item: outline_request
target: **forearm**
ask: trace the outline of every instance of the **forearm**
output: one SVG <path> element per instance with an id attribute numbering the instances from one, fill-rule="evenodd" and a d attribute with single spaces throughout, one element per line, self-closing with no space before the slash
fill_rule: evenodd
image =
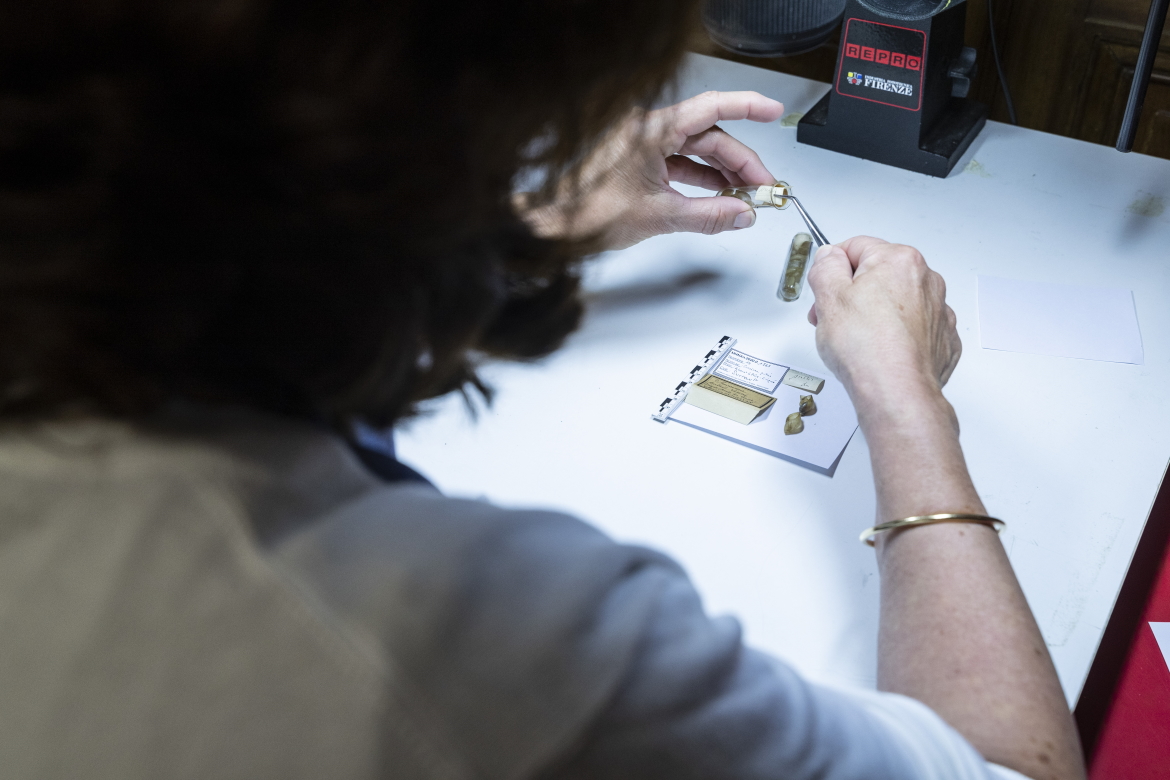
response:
<path id="1" fill-rule="evenodd" d="M 879 687 L 908 695 L 930 705 L 989 759 L 1038 779 L 1083 777 L 1079 747 L 1062 691 L 1043 641 L 995 531 L 978 524 L 946 523 L 879 535 L 877 551 L 882 577 L 881 627 L 879 641 Z M 921 388 L 872 388 L 857 399 L 859 415 L 870 446 L 878 498 L 878 522 L 916 515 L 949 512 L 985 512 L 965 466 L 953 410 L 938 390 L 926 384 Z"/>

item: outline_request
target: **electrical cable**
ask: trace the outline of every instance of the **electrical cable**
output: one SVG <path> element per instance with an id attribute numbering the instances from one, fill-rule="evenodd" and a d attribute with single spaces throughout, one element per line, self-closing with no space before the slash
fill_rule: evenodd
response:
<path id="1" fill-rule="evenodd" d="M 1004 96 L 1011 125 L 1019 125 L 998 50 L 992 6 L 994 0 L 987 0 L 987 9 L 993 57 Z"/>
<path id="2" fill-rule="evenodd" d="M 1135 141 L 1145 95 L 1158 49 L 1158 45 L 1170 5 L 1170 0 L 1152 0 L 1140 50 L 1134 70 L 1134 74 L 1116 147 L 1119 152 L 1130 152 Z"/>

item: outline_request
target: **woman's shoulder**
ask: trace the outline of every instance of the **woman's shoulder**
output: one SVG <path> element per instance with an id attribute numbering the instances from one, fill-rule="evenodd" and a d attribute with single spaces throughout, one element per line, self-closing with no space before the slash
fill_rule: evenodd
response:
<path id="1" fill-rule="evenodd" d="M 379 623 L 379 631 L 391 641 L 404 624 L 417 628 L 425 623 L 430 636 L 450 637 L 486 628 L 480 622 L 534 633 L 563 631 L 606 600 L 610 592 L 631 577 L 650 570 L 682 577 L 677 565 L 663 554 L 645 548 L 616 542 L 594 526 L 568 514 L 552 510 L 504 508 L 482 500 L 447 497 L 429 485 L 411 482 L 381 486 L 345 501 L 271 546 L 270 556 L 313 586 L 334 606 L 365 615 L 364 623 Z"/>
<path id="2" fill-rule="evenodd" d="M 566 745 L 575 742 L 601 712 L 626 676 L 665 588 L 685 577 L 675 563 L 655 551 L 615 542 L 593 526 L 559 511 L 501 508 L 485 501 L 451 498 L 424 484 L 406 483 L 382 486 L 349 501 L 270 547 L 272 559 L 346 625 L 377 642 L 390 669 L 437 714 L 458 750 L 493 775 L 522 776 L 551 761 Z"/>

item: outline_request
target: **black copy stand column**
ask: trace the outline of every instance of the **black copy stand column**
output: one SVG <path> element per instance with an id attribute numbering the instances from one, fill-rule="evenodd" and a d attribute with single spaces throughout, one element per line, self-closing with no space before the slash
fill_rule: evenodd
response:
<path id="1" fill-rule="evenodd" d="M 829 93 L 804 116 L 798 125 L 798 142 L 944 178 L 980 131 L 987 119 L 987 107 L 955 94 L 964 94 L 974 63 L 964 61 L 965 4 L 960 3 L 932 17 L 914 22 L 882 17 L 851 0 L 845 11 L 835 80 Z M 957 87 L 956 77 L 965 84 Z"/>

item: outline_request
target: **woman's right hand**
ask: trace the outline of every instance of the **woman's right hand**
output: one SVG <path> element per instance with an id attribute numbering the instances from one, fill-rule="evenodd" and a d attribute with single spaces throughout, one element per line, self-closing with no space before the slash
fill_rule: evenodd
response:
<path id="1" fill-rule="evenodd" d="M 958 362 L 962 348 L 953 311 L 945 302 L 946 286 L 941 276 L 929 268 L 920 253 L 912 247 L 888 243 L 880 239 L 862 236 L 819 249 L 808 279 L 817 300 L 809 313 L 809 321 L 817 327 L 816 340 L 819 353 L 832 372 L 845 384 L 856 404 L 878 391 L 888 390 L 902 395 L 909 388 L 937 391 L 946 383 Z"/>
<path id="2" fill-rule="evenodd" d="M 877 540 L 877 559 L 882 578 L 878 662 L 878 688 L 914 697 L 931 707 L 975 746 L 985 758 L 1034 778 L 1084 778 L 1084 769 L 1075 728 L 1051 659 L 998 537 L 985 526 L 942 523 L 883 534 Z M 970 478 L 959 441 L 957 415 L 940 392 L 962 353 L 953 311 L 945 302 L 945 284 L 916 250 L 866 236 L 821 249 L 808 277 L 817 301 L 809 316 L 823 360 L 850 392 L 869 449 L 877 497 L 876 522 L 937 513 L 987 513 Z"/>

